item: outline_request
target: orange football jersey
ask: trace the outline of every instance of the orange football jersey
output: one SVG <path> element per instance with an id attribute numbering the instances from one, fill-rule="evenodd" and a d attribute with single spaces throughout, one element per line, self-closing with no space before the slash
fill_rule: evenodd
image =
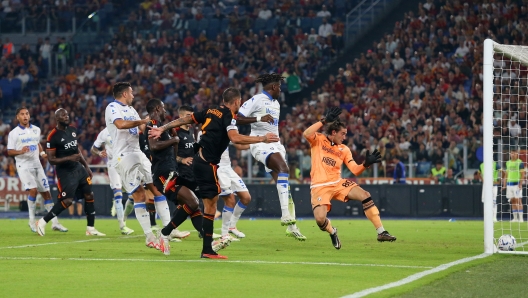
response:
<path id="1" fill-rule="evenodd" d="M 315 133 L 314 135 L 307 138 L 307 140 L 310 144 L 311 148 L 311 162 L 312 166 L 311 171 L 311 188 L 336 183 L 340 181 L 341 177 L 341 167 L 343 163 L 357 176 L 361 174 L 366 168 L 362 165 L 358 165 L 353 159 L 350 149 L 345 144 L 338 145 L 334 144 L 328 139 L 326 135 L 319 133 Z"/>

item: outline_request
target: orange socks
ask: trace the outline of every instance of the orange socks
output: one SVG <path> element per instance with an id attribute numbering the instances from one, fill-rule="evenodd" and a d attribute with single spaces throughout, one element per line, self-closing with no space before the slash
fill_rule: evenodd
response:
<path id="1" fill-rule="evenodd" d="M 334 233 L 334 229 L 332 225 L 331 224 L 330 220 L 327 218 L 326 218 L 324 223 L 321 225 L 318 224 L 319 228 L 323 231 L 327 231 L 329 234 L 333 234 Z"/>
<path id="2" fill-rule="evenodd" d="M 378 208 L 375 205 L 371 198 L 370 197 L 362 201 L 363 207 L 364 212 L 366 216 L 373 224 L 376 229 L 377 229 L 383 226 L 382 225 L 380 217 Z"/>

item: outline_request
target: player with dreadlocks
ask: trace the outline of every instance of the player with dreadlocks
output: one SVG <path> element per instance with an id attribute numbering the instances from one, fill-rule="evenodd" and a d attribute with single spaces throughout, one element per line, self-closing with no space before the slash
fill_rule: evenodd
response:
<path id="1" fill-rule="evenodd" d="M 280 105 L 277 99 L 280 95 L 281 91 L 280 86 L 285 77 L 275 73 L 263 74 L 258 77 L 255 82 L 262 84 L 263 89 L 262 93 L 257 94 L 243 104 L 239 111 L 237 121 L 238 125 L 251 124 L 251 136 L 262 136 L 270 133 L 279 134 L 278 126 L 280 113 Z M 296 225 L 295 212 L 295 206 L 291 194 L 289 184 L 289 169 L 285 157 L 286 152 L 284 146 L 279 142 L 266 144 L 267 143 L 261 143 L 250 145 L 250 150 L 253 157 L 258 161 L 265 165 L 266 171 L 270 172 L 276 183 L 282 213 L 281 220 L 281 224 L 287 226 L 286 234 L 301 241 L 307 240 L 301 233 Z M 236 205 L 242 205 L 240 202 Z"/>

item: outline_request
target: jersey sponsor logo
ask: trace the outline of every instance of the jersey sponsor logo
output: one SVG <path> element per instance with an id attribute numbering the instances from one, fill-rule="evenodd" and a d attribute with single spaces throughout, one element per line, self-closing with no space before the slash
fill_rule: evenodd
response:
<path id="1" fill-rule="evenodd" d="M 77 146 L 77 140 L 74 140 L 70 142 L 65 144 L 65 146 L 64 144 L 65 149 L 69 149 Z"/>
<path id="2" fill-rule="evenodd" d="M 195 143 L 186 143 L 185 146 L 186 150 L 187 149 L 193 148 L 194 144 Z"/>
<path id="3" fill-rule="evenodd" d="M 31 142 L 38 141 L 38 139 L 33 137 L 29 137 L 27 138 L 22 138 L 21 141 L 23 143 L 27 143 Z"/>
<path id="4" fill-rule="evenodd" d="M 335 167 L 336 163 L 337 162 L 333 159 L 328 157 L 323 157 L 322 162 L 330 166 Z"/>
<path id="5" fill-rule="evenodd" d="M 340 152 L 336 151 L 331 148 L 329 148 L 323 145 L 322 148 L 322 150 L 328 153 L 336 156 L 341 157 L 342 153 L 343 152 Z"/>
<path id="6" fill-rule="evenodd" d="M 266 113 L 271 115 L 274 116 L 278 116 L 279 112 L 275 109 L 266 108 L 265 111 Z"/>

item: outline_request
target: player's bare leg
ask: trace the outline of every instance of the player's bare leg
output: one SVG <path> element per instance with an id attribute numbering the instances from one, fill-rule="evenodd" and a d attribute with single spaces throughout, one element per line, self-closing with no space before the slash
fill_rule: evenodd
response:
<path id="1" fill-rule="evenodd" d="M 381 221 L 378 208 L 375 206 L 374 202 L 371 197 L 370 193 L 361 188 L 362 187 L 357 186 L 352 188 L 348 194 L 347 197 L 351 200 L 361 201 L 363 206 L 363 210 L 366 216 L 373 224 L 376 229 L 378 235 L 377 240 L 381 242 L 385 241 L 389 241 L 391 242 L 396 240 L 396 238 L 388 233 L 384 228 Z"/>
<path id="2" fill-rule="evenodd" d="M 320 229 L 329 233 L 334 248 L 339 249 L 341 248 L 341 244 L 337 233 L 337 229 L 332 226 L 331 221 L 327 217 L 327 211 L 329 206 L 325 205 L 321 205 L 314 207 L 313 211 L 316 222 Z"/>

